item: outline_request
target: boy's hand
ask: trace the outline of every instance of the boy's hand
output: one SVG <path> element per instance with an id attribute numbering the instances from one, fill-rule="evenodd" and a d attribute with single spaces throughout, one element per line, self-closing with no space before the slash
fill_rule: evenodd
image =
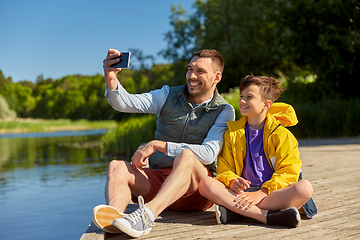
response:
<path id="1" fill-rule="evenodd" d="M 241 177 L 239 177 L 236 179 L 231 181 L 230 184 L 230 189 L 236 193 L 238 194 L 246 189 L 250 187 L 251 182 Z"/>
<path id="2" fill-rule="evenodd" d="M 235 201 L 237 207 L 243 210 L 247 210 L 251 208 L 252 206 L 256 205 L 261 202 L 263 198 L 267 196 L 267 195 L 263 190 L 259 190 L 255 192 L 243 192 L 239 193 L 237 197 L 234 199 L 234 203 Z"/>

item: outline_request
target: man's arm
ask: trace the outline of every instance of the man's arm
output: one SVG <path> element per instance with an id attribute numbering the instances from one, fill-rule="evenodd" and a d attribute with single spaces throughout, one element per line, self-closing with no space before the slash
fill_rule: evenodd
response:
<path id="1" fill-rule="evenodd" d="M 159 89 L 148 92 L 150 93 L 136 94 L 131 94 L 127 92 L 119 82 L 117 79 L 117 90 L 110 90 L 106 87 L 105 91 L 105 95 L 109 102 L 112 107 L 116 110 L 121 112 L 134 113 L 148 113 L 155 114 L 159 115 L 162 108 L 166 100 L 169 93 L 170 87 L 166 85 Z"/>
<path id="2" fill-rule="evenodd" d="M 116 110 L 121 112 L 138 113 L 144 113 L 159 114 L 165 102 L 169 92 L 170 87 L 165 86 L 161 89 L 152 91 L 148 93 L 140 94 L 130 94 L 122 87 L 117 78 L 116 75 L 122 68 L 113 68 L 110 66 L 120 60 L 114 60 L 115 57 L 120 56 L 121 53 L 115 49 L 109 49 L 107 56 L 103 61 L 104 75 L 106 84 L 105 91 L 105 95 L 109 102 L 112 107 Z"/>
<path id="3" fill-rule="evenodd" d="M 223 139 L 225 131 L 227 130 L 227 122 L 234 121 L 235 119 L 235 112 L 233 107 L 229 103 L 224 109 L 218 116 L 214 124 L 209 131 L 206 137 L 201 145 L 193 144 L 179 143 L 167 142 L 167 155 L 175 157 L 184 149 L 189 149 L 193 151 L 195 155 L 204 165 L 208 165 L 214 162 L 221 149 L 223 145 L 224 139 Z"/>

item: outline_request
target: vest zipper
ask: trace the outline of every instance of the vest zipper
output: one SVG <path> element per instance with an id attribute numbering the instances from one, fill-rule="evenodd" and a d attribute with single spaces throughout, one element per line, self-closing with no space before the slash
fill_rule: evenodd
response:
<path id="1" fill-rule="evenodd" d="M 185 124 L 184 129 L 182 136 L 182 142 L 185 142 L 185 138 L 187 131 L 189 123 L 190 121 L 190 124 L 193 119 L 193 115 L 195 111 L 193 107 L 189 115 L 187 116 Z"/>

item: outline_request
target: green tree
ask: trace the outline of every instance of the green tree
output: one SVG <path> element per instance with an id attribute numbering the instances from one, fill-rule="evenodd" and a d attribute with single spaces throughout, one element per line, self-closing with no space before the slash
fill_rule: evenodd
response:
<path id="1" fill-rule="evenodd" d="M 200 26 L 199 20 L 196 15 L 192 15 L 187 13 L 184 9 L 180 3 L 177 7 L 171 4 L 171 8 L 170 25 L 172 26 L 173 30 L 168 31 L 165 35 L 165 39 L 167 42 L 167 48 L 159 52 L 163 57 L 173 63 L 171 66 L 171 71 L 174 73 L 171 86 L 184 84 L 185 80 L 185 76 L 187 69 L 188 62 L 191 58 L 193 53 L 199 49 L 199 43 L 197 34 L 196 34 Z"/>
<path id="2" fill-rule="evenodd" d="M 351 97 L 360 97 L 360 92 L 353 86 L 356 86 L 360 73 L 360 2 L 356 0 L 345 0 L 347 1 L 335 0 L 331 1 L 327 0 L 276 0 L 273 5 L 274 9 L 273 14 L 278 26 L 276 36 L 277 40 L 277 47 L 281 47 L 285 49 L 284 54 L 288 55 L 289 60 L 302 69 L 306 69 L 317 75 L 315 84 L 318 98 L 330 96 L 329 94 L 346 98 Z"/>
<path id="3" fill-rule="evenodd" d="M 0 95 L 0 119 L 3 118 L 3 119 L 10 118 L 16 118 L 16 112 L 10 109 L 8 104 L 5 98 Z"/>

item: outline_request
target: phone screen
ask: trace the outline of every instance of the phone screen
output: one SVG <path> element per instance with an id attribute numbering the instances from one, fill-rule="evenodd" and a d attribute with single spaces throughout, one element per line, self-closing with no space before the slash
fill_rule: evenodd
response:
<path id="1" fill-rule="evenodd" d="M 120 58 L 120 61 L 110 66 L 113 68 L 128 68 L 129 66 L 131 53 L 129 52 L 124 52 L 123 51 L 122 56 L 116 58 Z M 115 57 L 114 59 L 116 59 Z"/>

